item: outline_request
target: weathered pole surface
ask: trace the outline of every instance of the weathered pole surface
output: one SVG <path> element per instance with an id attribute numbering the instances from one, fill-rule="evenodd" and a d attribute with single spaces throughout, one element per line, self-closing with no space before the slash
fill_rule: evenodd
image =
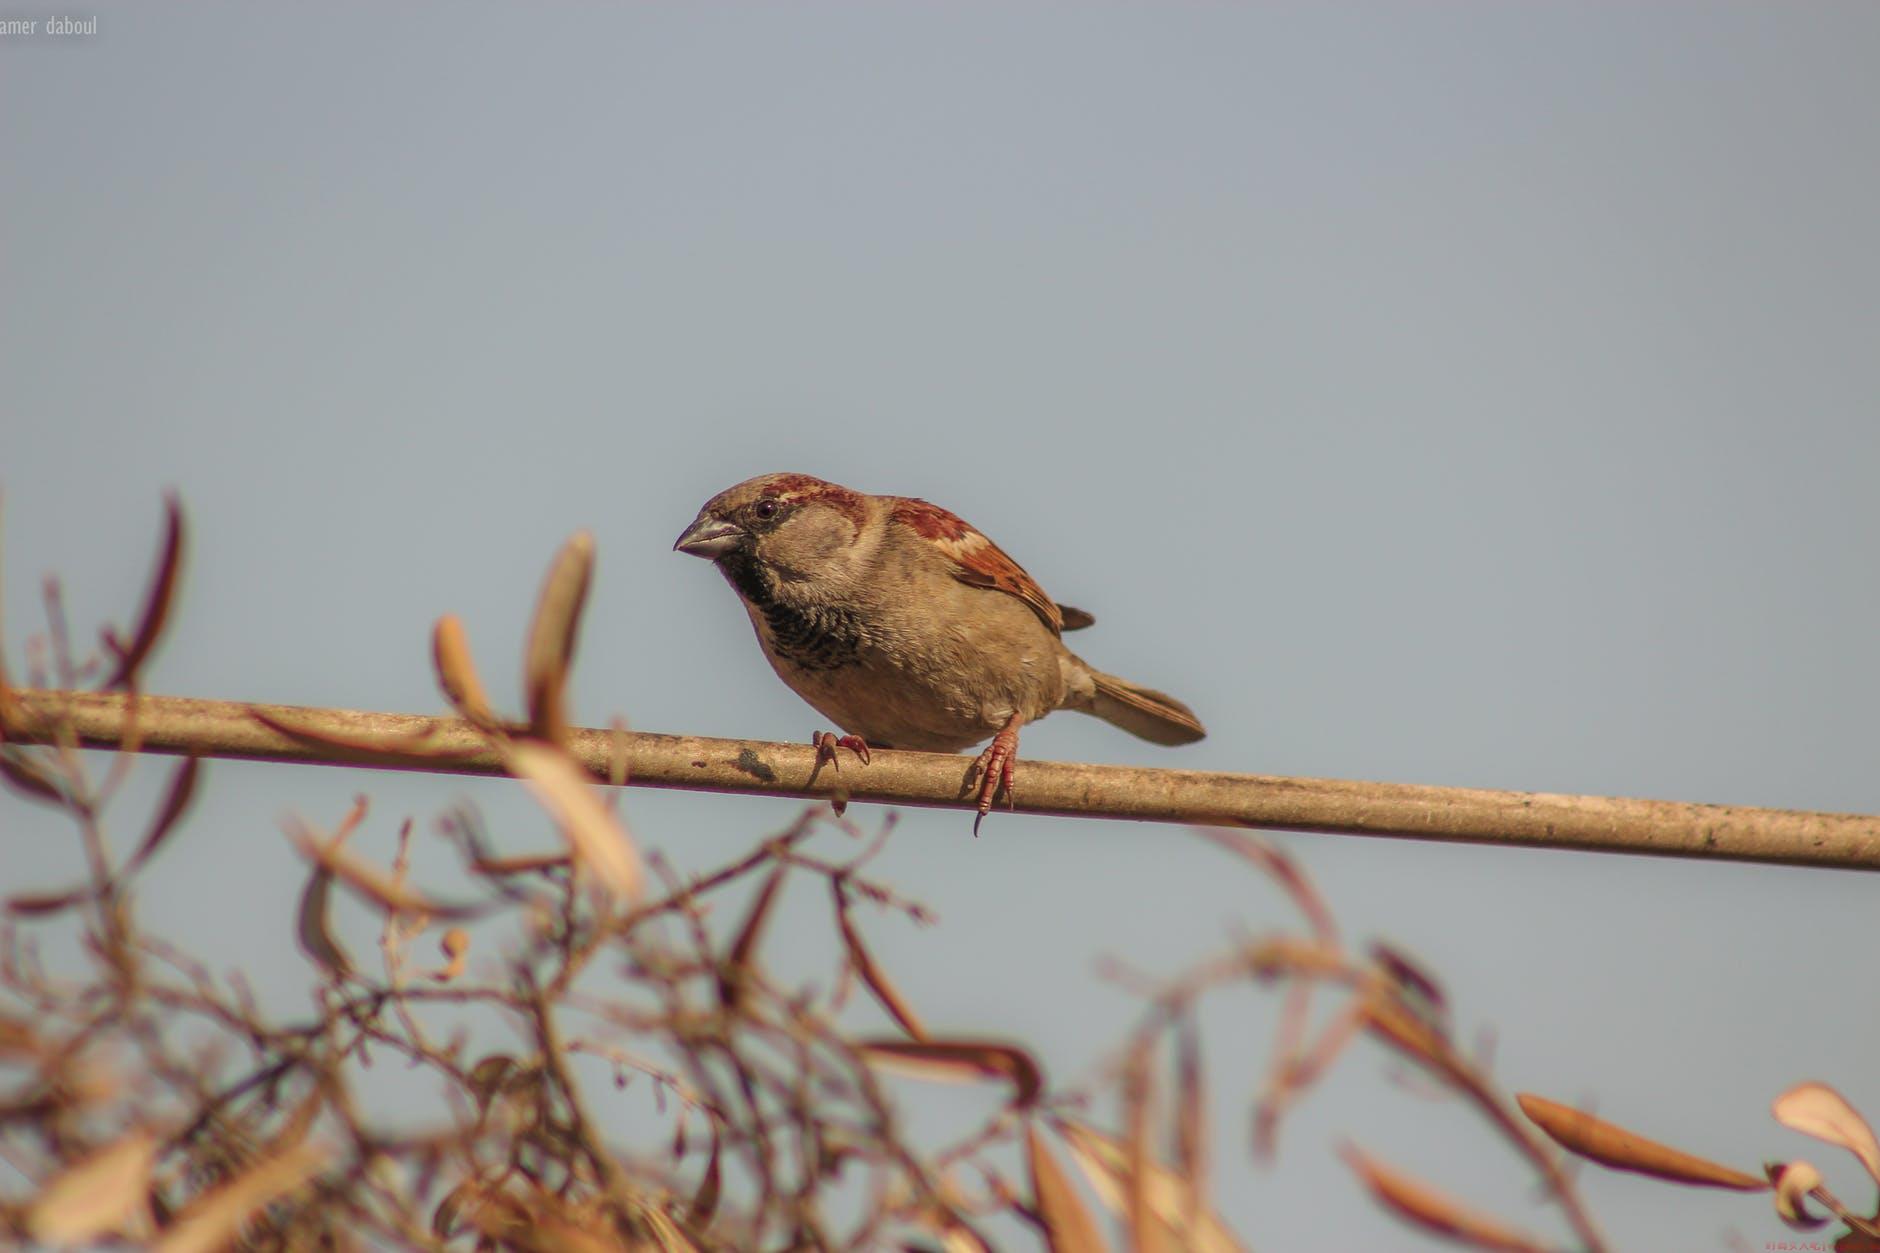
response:
<path id="1" fill-rule="evenodd" d="M 1020 767 L 1015 807 L 1018 812 L 1178 823 L 1217 823 L 1276 829 L 1874 870 L 1880 868 L 1880 817 L 1677 802 L 1025 760 Z M 113 694 L 16 689 L 6 737 L 14 743 L 49 742 L 64 733 L 84 747 L 270 761 L 473 774 L 505 773 L 487 734 L 463 719 L 152 696 Z M 879 751 L 865 767 L 843 749 L 839 769 L 821 765 L 810 745 L 576 728 L 566 746 L 601 781 L 623 761 L 628 785 L 970 809 L 969 756 Z"/>

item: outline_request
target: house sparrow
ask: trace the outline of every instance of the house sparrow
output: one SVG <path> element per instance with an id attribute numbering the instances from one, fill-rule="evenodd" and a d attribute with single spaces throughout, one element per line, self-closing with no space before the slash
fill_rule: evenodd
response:
<path id="1" fill-rule="evenodd" d="M 1178 700 L 1094 669 L 1062 645 L 1061 633 L 1092 624 L 1091 615 L 1055 603 L 1001 548 L 952 513 L 919 499 L 863 494 L 804 474 L 777 473 L 751 479 L 714 496 L 675 543 L 675 550 L 713 561 L 744 603 L 769 662 L 786 684 L 847 734 L 813 737 L 824 760 L 846 746 L 865 764 L 870 746 L 954 753 L 993 737 L 977 761 L 977 830 L 1002 786 L 1010 804 L 1019 727 L 1062 707 L 1089 713 L 1158 745 L 1197 742 L 1206 732 L 1191 711 Z"/>

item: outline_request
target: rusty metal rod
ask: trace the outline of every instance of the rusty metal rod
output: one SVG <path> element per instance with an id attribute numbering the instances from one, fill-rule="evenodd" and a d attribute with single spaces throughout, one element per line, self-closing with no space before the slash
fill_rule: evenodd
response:
<path id="1" fill-rule="evenodd" d="M 1880 816 L 1725 806 L 1691 803 L 1026 760 L 1019 770 L 1016 809 L 1021 812 L 1187 823 L 1224 823 L 1263 828 L 1872 870 L 1880 869 Z M 130 731 L 130 699 L 122 695 L 18 689 L 5 735 L 12 742 L 50 742 L 63 732 L 85 747 L 120 750 L 131 739 L 142 752 L 469 774 L 503 774 L 503 765 L 482 731 L 457 718 L 150 696 L 137 698 L 134 733 Z M 603 780 L 617 751 L 623 755 L 630 785 L 957 808 L 970 807 L 967 756 L 881 751 L 864 767 L 844 750 L 841 769 L 817 768 L 815 750 L 806 745 L 577 728 L 568 749 Z M 360 751 L 360 742 L 416 744 L 425 756 Z M 304 733 L 284 734 L 261 719 Z"/>

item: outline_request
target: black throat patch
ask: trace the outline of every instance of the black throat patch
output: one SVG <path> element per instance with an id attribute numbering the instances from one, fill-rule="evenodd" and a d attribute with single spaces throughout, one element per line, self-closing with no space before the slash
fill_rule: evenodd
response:
<path id="1" fill-rule="evenodd" d="M 730 554 L 720 560 L 720 568 L 742 598 L 762 616 L 770 633 L 772 649 L 780 657 L 807 671 L 827 671 L 852 663 L 869 636 L 860 618 L 851 611 L 830 606 L 794 603 L 781 595 L 775 571 L 740 554 Z"/>

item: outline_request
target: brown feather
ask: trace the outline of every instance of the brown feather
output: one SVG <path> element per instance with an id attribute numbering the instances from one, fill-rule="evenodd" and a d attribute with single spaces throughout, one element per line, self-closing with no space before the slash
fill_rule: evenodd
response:
<path id="1" fill-rule="evenodd" d="M 1073 631 L 1087 628 L 1095 624 L 1095 617 L 1086 611 L 1059 603 L 1057 607 L 1061 616 L 1063 631 Z"/>
<path id="2" fill-rule="evenodd" d="M 951 512 L 923 500 L 904 498 L 897 500 L 890 514 L 891 521 L 910 528 L 944 552 L 952 560 L 954 577 L 961 582 L 1006 593 L 1024 602 L 1056 636 L 1065 629 L 1065 614 L 1026 571 L 992 541 Z"/>
<path id="3" fill-rule="evenodd" d="M 1192 743 L 1205 737 L 1205 729 L 1190 709 L 1174 697 L 1092 669 L 1097 694 L 1088 711 L 1146 741 L 1169 746 Z"/>

